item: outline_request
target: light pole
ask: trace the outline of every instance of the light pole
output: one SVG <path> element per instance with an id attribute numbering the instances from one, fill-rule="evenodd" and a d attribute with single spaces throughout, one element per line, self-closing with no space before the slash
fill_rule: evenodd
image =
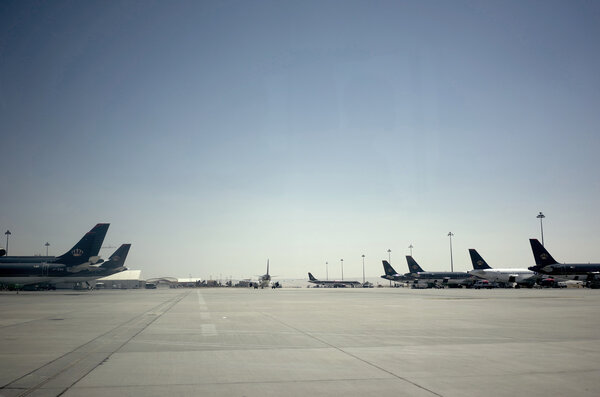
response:
<path id="1" fill-rule="evenodd" d="M 48 256 L 48 247 L 51 245 L 47 242 L 45 243 L 46 251 L 46 256 Z"/>
<path id="2" fill-rule="evenodd" d="M 344 280 L 343 269 L 343 261 L 345 260 L 341 259 L 340 258 L 341 266 L 341 277 L 342 281 Z"/>
<path id="3" fill-rule="evenodd" d="M 387 250 L 388 254 L 388 262 L 391 266 L 391 249 L 389 249 Z M 390 278 L 390 288 L 392 285 L 392 281 Z"/>
<path id="4" fill-rule="evenodd" d="M 326 260 L 326 280 L 328 280 L 328 263 Z"/>
<path id="5" fill-rule="evenodd" d="M 540 219 L 540 222 L 542 246 L 544 246 L 544 242 L 543 227 L 543 220 L 545 217 L 545 215 L 540 211 L 536 218 Z"/>
<path id="6" fill-rule="evenodd" d="M 362 257 L 363 273 L 363 284 L 365 284 L 365 256 L 363 253 Z"/>
<path id="7" fill-rule="evenodd" d="M 8 229 L 5 233 L 6 237 L 6 254 L 8 257 L 8 251 L 9 237 L 11 234 L 11 233 Z"/>
<path id="8" fill-rule="evenodd" d="M 455 235 L 451 232 L 449 232 L 448 235 L 450 239 L 450 247 L 451 265 L 451 272 L 453 272 L 453 263 L 452 246 L 452 236 L 454 236 Z"/>
<path id="9" fill-rule="evenodd" d="M 412 244 L 410 244 L 408 248 L 410 249 L 410 254 L 412 258 L 412 249 L 414 248 Z"/>

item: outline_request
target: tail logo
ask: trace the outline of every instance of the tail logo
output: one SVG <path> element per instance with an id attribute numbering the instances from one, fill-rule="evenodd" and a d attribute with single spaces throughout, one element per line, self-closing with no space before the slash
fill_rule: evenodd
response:
<path id="1" fill-rule="evenodd" d="M 478 267 L 479 266 L 483 266 L 483 262 L 484 261 L 480 260 L 478 261 L 477 262 Z"/>
<path id="2" fill-rule="evenodd" d="M 546 253 L 542 253 L 541 255 L 540 253 L 540 258 L 543 260 L 547 260 L 548 258 L 547 254 Z"/>
<path id="3" fill-rule="evenodd" d="M 72 256 L 77 257 L 82 256 L 83 254 L 83 250 L 79 249 L 75 249 L 71 251 Z"/>
<path id="4" fill-rule="evenodd" d="M 417 265 L 413 265 L 412 268 L 414 270 L 418 270 L 418 266 Z"/>
<path id="5" fill-rule="evenodd" d="M 120 259 L 120 257 L 118 256 L 114 256 L 112 259 L 115 261 L 119 261 Z"/>

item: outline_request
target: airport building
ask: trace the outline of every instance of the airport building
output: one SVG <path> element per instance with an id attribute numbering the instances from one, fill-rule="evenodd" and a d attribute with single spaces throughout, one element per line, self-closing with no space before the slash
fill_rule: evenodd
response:
<path id="1" fill-rule="evenodd" d="M 168 287 L 173 288 L 177 287 L 178 283 L 178 279 L 173 277 L 161 277 L 157 278 L 146 279 L 146 284 L 152 284 L 156 286 L 157 287 Z"/>
<path id="2" fill-rule="evenodd" d="M 171 288 L 184 288 L 205 287 L 211 285 L 207 285 L 207 281 L 199 278 L 186 278 L 164 277 L 160 277 L 158 278 L 153 278 L 146 280 L 146 284 L 153 284 L 159 287 L 163 287 L 167 286 Z"/>
<path id="3" fill-rule="evenodd" d="M 118 289 L 131 289 L 144 288 L 145 282 L 141 277 L 141 270 L 127 270 L 106 277 L 95 280 L 95 288 Z"/>
<path id="4" fill-rule="evenodd" d="M 196 287 L 200 285 L 202 283 L 202 279 L 196 278 L 178 278 L 177 281 L 177 286 L 180 287 Z"/>

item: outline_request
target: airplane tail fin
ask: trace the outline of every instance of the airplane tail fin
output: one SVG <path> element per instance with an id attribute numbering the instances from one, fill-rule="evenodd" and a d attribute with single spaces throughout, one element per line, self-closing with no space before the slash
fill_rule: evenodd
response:
<path id="1" fill-rule="evenodd" d="M 122 244 L 109 258 L 108 260 L 102 263 L 100 267 L 105 268 L 111 269 L 124 267 L 124 264 L 129 251 L 132 244 Z"/>
<path id="2" fill-rule="evenodd" d="M 267 270 L 266 274 L 268 277 L 269 273 L 269 258 L 267 261 Z"/>
<path id="3" fill-rule="evenodd" d="M 475 249 L 469 249 L 469 252 L 474 270 L 479 270 L 492 269 Z"/>
<path id="4" fill-rule="evenodd" d="M 317 279 L 309 272 L 308 271 L 309 280 L 312 281 L 317 281 Z"/>
<path id="5" fill-rule="evenodd" d="M 535 260 L 537 266 L 540 267 L 557 264 L 557 262 L 537 239 L 530 239 L 530 242 Z"/>
<path id="6" fill-rule="evenodd" d="M 382 260 L 384 271 L 387 276 L 393 276 L 398 274 L 388 261 L 384 260 Z"/>
<path id="7" fill-rule="evenodd" d="M 83 237 L 77 244 L 68 251 L 55 259 L 54 263 L 59 263 L 68 266 L 75 266 L 89 261 L 93 257 L 97 257 L 110 224 L 106 223 L 100 223 L 95 226 L 87 233 Z"/>
<path id="8" fill-rule="evenodd" d="M 424 271 L 418 264 L 414 259 L 412 256 L 408 255 L 406 257 L 408 265 L 409 271 L 411 273 L 413 273 L 424 272 Z"/>

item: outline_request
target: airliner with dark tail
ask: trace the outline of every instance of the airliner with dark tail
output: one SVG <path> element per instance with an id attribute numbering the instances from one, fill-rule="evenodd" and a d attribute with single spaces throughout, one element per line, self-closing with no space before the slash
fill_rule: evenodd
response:
<path id="1" fill-rule="evenodd" d="M 69 273 L 61 277 L 55 277 L 48 281 L 49 284 L 66 283 L 87 283 L 92 280 L 105 277 L 127 270 L 125 263 L 131 244 L 122 244 L 109 258 L 107 261 L 102 262 L 99 266 L 95 267 L 75 273 Z"/>
<path id="2" fill-rule="evenodd" d="M 413 285 L 421 287 L 431 288 L 432 287 L 456 287 L 467 286 L 473 284 L 475 278 L 467 272 L 430 272 L 424 271 L 411 255 L 407 255 L 406 258 L 411 277 L 414 277 Z"/>
<path id="3" fill-rule="evenodd" d="M 538 277 L 536 275 L 533 271 L 523 268 L 493 268 L 487 264 L 487 263 L 475 249 L 469 249 L 469 252 L 474 270 L 467 272 L 481 279 L 504 284 L 504 285 L 511 286 L 515 284 L 519 286 L 521 285 L 531 287 L 536 283 Z"/>
<path id="4" fill-rule="evenodd" d="M 415 279 L 413 275 L 409 273 L 405 274 L 401 274 L 397 273 L 395 269 L 391 266 L 389 262 L 385 260 L 382 260 L 384 270 L 385 274 L 381 276 L 381 278 L 401 283 L 413 281 Z"/>
<path id="5" fill-rule="evenodd" d="M 536 239 L 530 239 L 531 246 L 536 265 L 528 268 L 530 270 L 551 276 L 556 276 L 561 279 L 580 280 L 592 282 L 594 287 L 599 286 L 600 280 L 600 263 L 595 263 L 579 264 L 575 263 L 567 264 L 556 261 L 540 242 Z"/>
<path id="6" fill-rule="evenodd" d="M 46 283 L 66 277 L 70 274 L 75 274 L 84 271 L 89 271 L 101 265 L 103 261 L 98 255 L 109 226 L 109 223 L 99 223 L 83 236 L 80 241 L 68 251 L 59 257 L 45 256 L 0 256 L 0 283 L 12 285 L 28 285 Z"/>
<path id="7" fill-rule="evenodd" d="M 327 286 L 340 287 L 344 287 L 348 286 L 352 287 L 361 286 L 362 284 L 358 281 L 333 280 L 320 280 L 316 279 L 310 272 L 308 274 L 309 278 L 309 282 L 312 283 L 319 285 Z"/>

